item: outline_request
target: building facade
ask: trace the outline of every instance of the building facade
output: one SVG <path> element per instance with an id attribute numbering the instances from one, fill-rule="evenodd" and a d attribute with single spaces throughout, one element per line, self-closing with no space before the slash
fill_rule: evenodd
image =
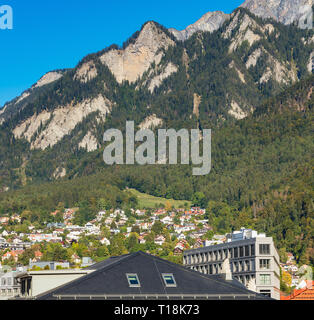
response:
<path id="1" fill-rule="evenodd" d="M 274 245 L 272 237 L 267 237 L 263 234 L 258 235 L 256 231 L 245 229 L 241 229 L 241 231 L 237 231 L 232 234 L 227 236 L 227 242 L 220 244 L 185 251 L 183 257 L 183 264 L 187 267 L 205 274 L 220 274 L 223 270 L 223 262 L 229 258 L 230 267 L 233 277 L 252 290 L 253 285 L 254 291 L 278 300 L 280 300 L 280 263 L 278 253 Z"/>
<path id="2" fill-rule="evenodd" d="M 20 293 L 20 284 L 18 281 L 18 276 L 23 272 L 18 270 L 19 271 L 11 271 L 3 273 L 0 273 L 0 300 L 7 300 L 14 297 L 19 295 Z"/>
<path id="3" fill-rule="evenodd" d="M 67 270 L 57 270 L 35 271 L 29 271 L 22 273 L 17 276 L 18 282 L 20 284 L 18 297 L 25 297 L 29 298 L 34 297 L 40 294 L 77 279 L 91 272 L 90 270 L 71 269 Z"/>

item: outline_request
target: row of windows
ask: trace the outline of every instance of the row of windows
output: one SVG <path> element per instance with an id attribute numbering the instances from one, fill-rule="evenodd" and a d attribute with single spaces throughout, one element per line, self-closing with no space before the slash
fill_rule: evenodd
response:
<path id="1" fill-rule="evenodd" d="M 231 262 L 230 264 L 232 273 L 244 272 L 255 271 L 255 260 L 247 260 L 243 261 L 239 261 Z M 222 265 L 221 263 L 219 264 L 211 264 L 203 266 L 198 267 L 197 266 L 195 270 L 202 272 L 205 270 L 207 274 L 208 272 L 209 274 L 218 273 L 220 270 Z M 260 269 L 267 270 L 271 269 L 270 268 L 270 259 L 260 259 L 259 261 L 259 265 Z"/>
<path id="2" fill-rule="evenodd" d="M 271 285 L 271 275 L 269 274 L 261 274 L 259 278 L 259 284 L 262 285 Z M 247 284 L 251 278 L 254 278 L 254 276 L 247 275 L 245 276 L 235 276 L 235 280 L 236 279 L 243 283 L 243 284 Z"/>
<path id="3" fill-rule="evenodd" d="M 255 271 L 255 260 L 244 260 L 246 261 L 242 261 L 230 263 L 231 271 L 233 273 L 246 272 Z M 222 263 L 215 263 L 211 264 L 200 266 L 191 267 L 191 269 L 207 274 L 216 274 L 221 272 L 222 268 Z"/>
<path id="4" fill-rule="evenodd" d="M 246 261 L 242 261 L 231 263 L 231 272 L 243 272 L 254 271 L 255 269 L 255 261 L 253 260 L 244 260 Z"/>
<path id="5" fill-rule="evenodd" d="M 128 282 L 130 287 L 141 287 L 141 286 L 138 275 L 136 274 L 126 274 Z M 176 287 L 176 282 L 174 277 L 173 274 L 162 274 L 162 276 L 164 283 L 166 287 Z"/>
<path id="6" fill-rule="evenodd" d="M 1 286 L 5 286 L 6 285 L 11 286 L 12 284 L 17 285 L 17 280 L 16 278 L 6 277 L 2 277 L 1 280 Z"/>
<path id="7" fill-rule="evenodd" d="M 228 249 L 218 250 L 206 253 L 202 253 L 193 255 L 189 255 L 185 257 L 184 262 L 186 264 L 191 264 L 208 262 L 213 261 L 224 260 L 227 258 L 231 259 L 235 258 L 244 257 L 255 256 L 255 245 L 246 245 L 246 246 L 230 248 Z"/>
<path id="8" fill-rule="evenodd" d="M 242 275 L 238 276 L 235 276 L 234 278 L 243 284 L 246 285 L 250 282 L 251 279 L 255 279 L 255 276 L 253 275 Z"/>
<path id="9" fill-rule="evenodd" d="M 14 295 L 12 294 L 17 295 L 19 291 L 18 288 L 13 288 L 15 289 L 1 289 L 1 295 L 4 296 L 11 296 Z"/>
<path id="10" fill-rule="evenodd" d="M 255 244 L 237 247 L 226 249 L 219 250 L 191 255 L 184 257 L 184 264 L 194 264 L 207 262 L 214 261 L 223 260 L 227 258 L 231 259 L 236 258 L 240 258 L 244 257 L 255 256 Z M 259 254 L 264 255 L 270 255 L 270 244 L 259 244 Z"/>

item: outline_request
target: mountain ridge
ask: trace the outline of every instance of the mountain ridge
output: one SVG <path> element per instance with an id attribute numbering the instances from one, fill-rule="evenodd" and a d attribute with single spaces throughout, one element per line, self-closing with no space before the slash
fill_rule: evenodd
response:
<path id="1" fill-rule="evenodd" d="M 102 145 L 102 138 L 104 130 L 111 128 L 123 129 L 127 120 L 134 119 L 136 127 L 157 128 L 162 125 L 168 127 L 203 127 L 219 128 L 227 123 L 232 123 L 250 116 L 263 100 L 275 95 L 313 72 L 308 66 L 313 60 L 313 30 L 300 30 L 294 26 L 285 26 L 273 20 L 263 20 L 242 7 L 233 12 L 220 28 L 212 32 L 197 32 L 185 41 L 178 41 L 170 31 L 153 21 L 146 22 L 141 29 L 128 39 L 122 47 L 115 45 L 84 57 L 75 68 L 47 74 L 42 86 L 35 85 L 31 88 L 27 97 L 18 97 L 7 105 L 0 115 L 0 128 L 5 136 L 1 156 L 7 157 L 6 161 L 0 161 L 0 176 L 3 171 L 7 177 L 10 170 L 31 162 L 38 156 L 41 163 L 46 157 L 60 161 L 40 175 L 45 179 L 63 178 L 69 171 L 67 163 L 72 156 L 64 151 L 67 149 L 78 157 L 78 163 L 85 153 L 96 152 Z M 30 178 L 38 175 L 35 168 L 26 166 Z M 134 64 L 142 67 L 133 70 Z M 23 150 L 18 156 L 15 150 Z M 11 174 L 13 181 L 15 175 Z"/>

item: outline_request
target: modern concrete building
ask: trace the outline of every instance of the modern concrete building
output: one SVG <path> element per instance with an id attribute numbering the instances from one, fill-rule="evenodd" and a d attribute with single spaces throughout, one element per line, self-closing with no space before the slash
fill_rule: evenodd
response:
<path id="1" fill-rule="evenodd" d="M 237 231 L 231 234 L 227 235 L 227 242 L 220 244 L 184 251 L 183 264 L 188 267 L 205 274 L 211 274 L 213 275 L 222 273 L 223 269 L 223 263 L 227 258 L 230 263 L 230 267 L 233 277 L 238 280 L 247 287 L 254 291 L 278 300 L 280 299 L 280 263 L 278 253 L 274 245 L 272 237 L 266 237 L 265 234 L 259 234 L 255 231 L 242 228 L 241 231 Z"/>

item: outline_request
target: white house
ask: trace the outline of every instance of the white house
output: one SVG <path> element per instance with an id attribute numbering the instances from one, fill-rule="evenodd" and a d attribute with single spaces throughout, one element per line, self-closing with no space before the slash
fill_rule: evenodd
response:
<path id="1" fill-rule="evenodd" d="M 97 216 L 96 220 L 97 218 L 97 221 L 101 221 L 106 215 L 106 211 L 101 211 L 99 212 L 98 212 Z"/>
<path id="2" fill-rule="evenodd" d="M 163 245 L 163 244 L 165 241 L 166 240 L 164 236 L 161 235 L 161 236 L 156 237 L 154 242 L 156 243 L 154 244 L 161 245 L 159 246 Z"/>
<path id="3" fill-rule="evenodd" d="M 100 241 L 102 245 L 104 245 L 109 246 L 110 244 L 110 240 L 109 240 L 105 237 L 100 240 Z"/>
<path id="4" fill-rule="evenodd" d="M 171 224 L 173 223 L 173 219 L 171 217 L 167 216 L 165 217 L 164 218 L 160 220 L 163 224 L 168 224 L 166 225 Z"/>

